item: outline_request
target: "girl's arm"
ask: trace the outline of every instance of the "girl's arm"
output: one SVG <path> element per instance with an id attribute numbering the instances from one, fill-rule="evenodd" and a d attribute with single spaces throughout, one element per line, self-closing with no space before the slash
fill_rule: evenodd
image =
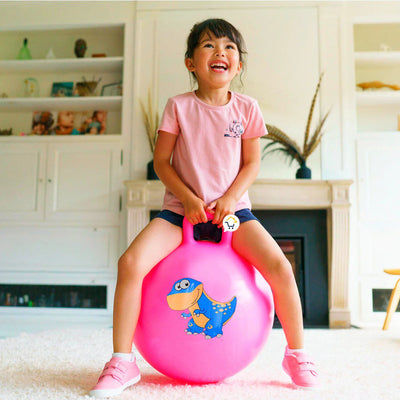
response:
<path id="1" fill-rule="evenodd" d="M 219 225 L 217 226 L 222 227 L 223 218 L 229 214 L 234 214 L 236 205 L 239 200 L 248 189 L 256 178 L 260 168 L 260 145 L 259 138 L 242 139 L 242 158 L 243 164 L 237 176 L 231 186 L 222 197 L 214 201 L 207 207 L 209 211 L 214 212 L 214 216 L 213 223 Z"/>
<path id="2" fill-rule="evenodd" d="M 154 153 L 154 168 L 157 175 L 167 188 L 170 191 L 182 202 L 185 212 L 185 216 L 193 225 L 202 222 L 207 222 L 207 217 L 205 211 L 206 206 L 203 200 L 196 196 L 182 181 L 170 163 L 171 157 L 177 137 L 178 136 L 164 131 L 159 131 Z"/>

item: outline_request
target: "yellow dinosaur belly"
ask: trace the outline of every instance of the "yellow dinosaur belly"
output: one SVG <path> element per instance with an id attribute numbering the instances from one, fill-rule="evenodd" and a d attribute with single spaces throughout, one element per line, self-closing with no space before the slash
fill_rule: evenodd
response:
<path id="1" fill-rule="evenodd" d="M 204 328 L 207 323 L 210 320 L 204 314 L 200 314 L 198 315 L 194 314 L 194 310 L 199 309 L 199 307 L 197 303 L 190 307 L 189 306 L 189 310 L 192 316 L 195 323 L 199 326 Z"/>

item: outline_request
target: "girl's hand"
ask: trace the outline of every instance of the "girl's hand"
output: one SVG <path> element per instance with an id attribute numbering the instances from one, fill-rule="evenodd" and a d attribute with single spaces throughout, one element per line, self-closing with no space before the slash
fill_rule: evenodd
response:
<path id="1" fill-rule="evenodd" d="M 212 222 L 214 224 L 218 224 L 218 228 L 222 228 L 223 219 L 228 215 L 235 213 L 236 201 L 233 197 L 227 196 L 224 195 L 218 199 L 210 203 L 207 207 L 207 211 L 215 215 Z"/>
<path id="2" fill-rule="evenodd" d="M 205 211 L 206 205 L 203 200 L 195 196 L 191 196 L 191 197 L 184 200 L 183 203 L 185 216 L 189 222 L 193 225 L 203 222 L 205 223 L 208 221 L 207 216 Z"/>

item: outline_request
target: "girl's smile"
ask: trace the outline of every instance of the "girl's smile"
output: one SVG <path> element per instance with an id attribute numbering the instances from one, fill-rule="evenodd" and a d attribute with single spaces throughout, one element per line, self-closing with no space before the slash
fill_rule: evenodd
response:
<path id="1" fill-rule="evenodd" d="M 228 65 L 226 62 L 222 61 L 218 61 L 216 62 L 212 62 L 210 66 L 211 69 L 215 72 L 220 73 L 224 72 L 228 70 Z"/>

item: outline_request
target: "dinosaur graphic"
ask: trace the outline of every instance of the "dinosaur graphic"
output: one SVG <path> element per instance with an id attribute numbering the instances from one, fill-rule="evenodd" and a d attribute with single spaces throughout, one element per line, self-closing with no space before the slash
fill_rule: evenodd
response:
<path id="1" fill-rule="evenodd" d="M 192 317 L 187 325 L 186 333 L 195 335 L 202 333 L 206 339 L 211 339 L 217 337 L 221 337 L 223 334 L 222 328 L 230 319 L 235 312 L 237 301 L 236 297 L 225 303 L 219 302 L 214 300 L 208 296 L 203 287 L 203 283 L 190 278 L 184 278 L 175 282 L 171 291 L 167 296 L 167 300 L 169 307 L 173 310 L 183 310 L 188 309 L 190 313 L 183 313 L 180 315 L 184 318 Z"/>

